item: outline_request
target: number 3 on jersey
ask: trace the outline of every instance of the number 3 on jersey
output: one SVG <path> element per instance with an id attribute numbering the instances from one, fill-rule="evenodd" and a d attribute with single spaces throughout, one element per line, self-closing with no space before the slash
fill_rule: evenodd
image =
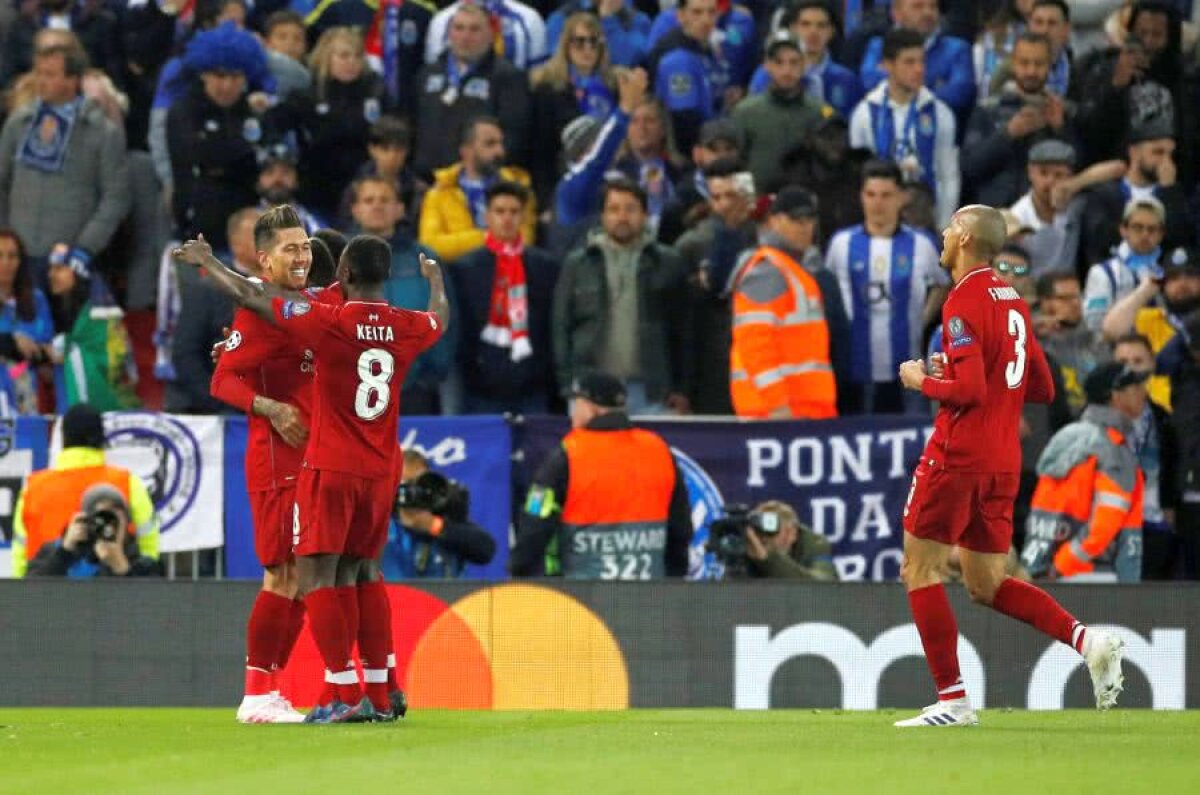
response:
<path id="1" fill-rule="evenodd" d="M 374 348 L 365 351 L 358 357 L 357 370 L 359 381 L 355 397 L 355 413 L 361 419 L 369 421 L 376 419 L 386 411 L 390 400 L 390 383 L 394 373 L 394 356 L 385 350 Z"/>
<path id="2" fill-rule="evenodd" d="M 1009 389 L 1018 388 L 1024 379 L 1026 359 L 1026 324 L 1023 315 L 1015 309 L 1010 309 L 1008 315 L 1008 333 L 1014 337 L 1014 350 L 1015 358 L 1007 364 L 1005 371 L 1006 382 Z"/>

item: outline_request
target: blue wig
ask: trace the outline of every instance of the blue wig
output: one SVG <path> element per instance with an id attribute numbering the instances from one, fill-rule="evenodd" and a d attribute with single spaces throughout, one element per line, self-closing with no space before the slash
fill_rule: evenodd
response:
<path id="1" fill-rule="evenodd" d="M 194 36 L 188 45 L 183 60 L 185 69 L 193 75 L 216 70 L 241 72 L 250 83 L 260 83 L 268 69 L 265 55 L 259 42 L 252 34 L 240 29 L 230 20 L 212 29 L 201 32 Z"/>

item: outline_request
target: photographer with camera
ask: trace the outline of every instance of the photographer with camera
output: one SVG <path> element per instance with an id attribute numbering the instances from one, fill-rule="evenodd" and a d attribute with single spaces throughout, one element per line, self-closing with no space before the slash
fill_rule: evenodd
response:
<path id="1" fill-rule="evenodd" d="M 459 578 L 467 563 L 486 565 L 495 555 L 495 542 L 488 532 L 469 519 L 469 492 L 464 486 L 430 469 L 424 455 L 414 450 L 404 450 L 403 477 L 398 489 L 394 512 L 397 529 L 392 529 L 380 563 L 386 580 L 425 578 Z"/>
<path id="2" fill-rule="evenodd" d="M 801 523 L 794 509 L 782 501 L 767 501 L 751 509 L 744 505 L 732 504 L 725 506 L 725 517 L 712 522 L 707 548 L 714 553 L 724 566 L 726 579 L 759 578 L 789 579 L 827 582 L 839 580 L 832 560 L 831 547 L 828 541 Z"/>
<path id="3" fill-rule="evenodd" d="M 121 493 L 111 485 L 100 483 L 87 488 L 77 512 L 64 530 L 60 539 L 46 542 L 28 565 L 28 575 L 85 578 L 100 576 L 134 577 L 161 576 L 163 572 L 159 560 L 143 555 L 139 550 L 136 533 L 131 522 L 129 505 Z"/>
<path id="4" fill-rule="evenodd" d="M 157 561 L 159 555 L 159 521 L 145 481 L 127 469 L 107 464 L 104 451 L 106 443 L 103 419 L 100 413 L 84 402 L 70 408 L 61 418 L 62 447 L 51 468 L 34 472 L 28 477 L 17 501 L 13 516 L 12 571 L 15 578 L 23 577 L 37 554 L 49 543 L 58 543 L 65 530 L 73 521 L 86 492 L 96 484 L 105 484 L 113 488 L 123 501 L 130 534 L 134 536 L 140 555 Z"/>

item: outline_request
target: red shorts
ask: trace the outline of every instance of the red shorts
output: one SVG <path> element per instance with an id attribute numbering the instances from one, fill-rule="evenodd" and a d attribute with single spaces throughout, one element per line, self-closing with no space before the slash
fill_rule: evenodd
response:
<path id="1" fill-rule="evenodd" d="M 273 567 L 287 562 L 292 554 L 293 514 L 295 499 L 295 484 L 281 488 L 249 493 L 250 509 L 254 527 L 255 548 L 258 559 L 264 567 Z"/>
<path id="2" fill-rule="evenodd" d="M 391 477 L 375 480 L 345 473 L 303 468 L 298 477 L 296 487 L 296 508 L 293 517 L 292 551 L 298 556 L 322 554 L 342 554 L 355 557 L 374 559 L 380 555 L 387 540 L 390 517 L 395 498 L 395 488 Z"/>
<path id="3" fill-rule="evenodd" d="M 916 468 L 903 515 L 903 529 L 915 537 L 950 545 L 955 545 L 980 553 L 1008 553 L 1012 543 L 1012 518 L 1014 501 L 1018 492 L 1020 476 L 1016 473 L 977 473 L 945 471 L 940 461 L 930 466 L 931 459 L 924 457 Z"/>

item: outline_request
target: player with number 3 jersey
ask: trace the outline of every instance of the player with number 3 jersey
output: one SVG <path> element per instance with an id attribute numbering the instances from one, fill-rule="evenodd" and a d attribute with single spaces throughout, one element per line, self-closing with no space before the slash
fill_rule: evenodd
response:
<path id="1" fill-rule="evenodd" d="M 943 236 L 942 265 L 950 271 L 954 285 L 943 309 L 944 358 L 927 373 L 924 361 L 905 361 L 898 372 L 904 386 L 940 403 L 934 430 L 917 467 L 903 514 L 904 558 L 901 571 L 914 619 L 937 690 L 938 701 L 914 718 L 898 721 L 897 727 L 958 727 L 978 724 L 959 669 L 957 624 L 942 583 L 951 551 L 958 546 L 964 583 L 973 600 L 1029 624 L 1084 656 L 1092 677 L 1097 708 L 1113 707 L 1122 688 L 1122 641 L 1114 635 L 1082 625 L 1042 589 L 1006 575 L 1007 558 L 1012 539 L 1012 513 L 1019 482 L 1020 463 L 1019 424 L 1024 402 L 1050 402 L 1055 392 L 1043 350 L 1032 335 L 1028 308 L 1017 292 L 994 276 L 989 263 L 1006 242 L 1006 224 L 997 209 L 973 204 L 955 213 Z"/>

